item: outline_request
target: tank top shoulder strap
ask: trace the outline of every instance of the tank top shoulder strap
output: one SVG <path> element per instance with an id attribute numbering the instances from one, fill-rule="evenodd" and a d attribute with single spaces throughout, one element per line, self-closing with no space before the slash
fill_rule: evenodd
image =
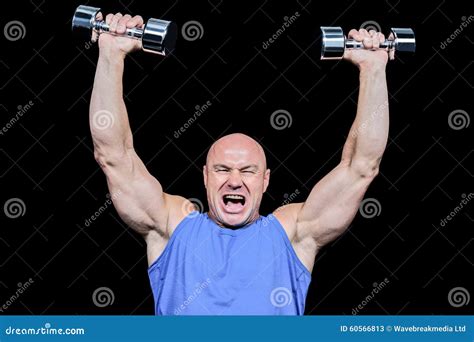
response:
<path id="1" fill-rule="evenodd" d="M 149 272 L 159 265 L 162 261 L 169 253 L 176 241 L 183 233 L 185 231 L 196 225 L 200 225 L 203 219 L 205 214 L 201 213 L 197 211 L 193 211 L 180 222 L 176 227 L 168 241 L 163 251 L 157 259 L 149 266 L 148 270 Z"/>
<path id="2" fill-rule="evenodd" d="M 284 228 L 278 219 L 272 214 L 267 215 L 269 216 L 263 217 L 262 224 L 263 227 L 267 227 L 271 228 L 268 231 L 278 238 L 282 240 L 291 256 L 291 257 L 298 268 L 307 276 L 311 277 L 311 273 L 298 257 L 290 240 Z"/>

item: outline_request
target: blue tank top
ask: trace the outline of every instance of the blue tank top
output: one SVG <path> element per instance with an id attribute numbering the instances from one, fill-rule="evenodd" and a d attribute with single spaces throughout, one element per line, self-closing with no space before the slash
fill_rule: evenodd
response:
<path id="1" fill-rule="evenodd" d="M 205 213 L 194 211 L 179 223 L 162 253 L 148 270 L 155 306 L 155 315 L 303 315 L 308 287 L 311 280 L 311 274 L 298 258 L 285 231 L 275 216 L 271 214 L 265 217 L 261 216 L 253 223 L 235 230 L 220 227 Z"/>

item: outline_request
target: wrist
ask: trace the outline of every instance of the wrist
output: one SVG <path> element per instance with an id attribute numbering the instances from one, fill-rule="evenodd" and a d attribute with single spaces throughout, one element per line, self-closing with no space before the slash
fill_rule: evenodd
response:
<path id="1" fill-rule="evenodd" d="M 359 64 L 360 77 L 373 76 L 381 76 L 385 75 L 385 64 L 361 64 L 360 66 Z"/>
<path id="2" fill-rule="evenodd" d="M 101 34 L 97 37 L 97 41 L 99 49 L 99 57 L 105 60 L 113 62 L 119 59 L 125 59 L 126 53 L 120 49 L 117 43 L 117 39 L 111 35 L 107 34 Z"/>
<path id="3" fill-rule="evenodd" d="M 126 55 L 123 51 L 116 49 L 104 48 L 100 48 L 99 51 L 99 60 L 112 64 L 121 63 L 123 63 L 124 59 L 125 59 Z"/>

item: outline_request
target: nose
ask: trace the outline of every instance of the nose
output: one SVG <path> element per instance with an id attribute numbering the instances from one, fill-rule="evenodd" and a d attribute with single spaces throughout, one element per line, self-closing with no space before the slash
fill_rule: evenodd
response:
<path id="1" fill-rule="evenodd" d="M 235 189 L 240 188 L 242 185 L 242 179 L 239 171 L 237 170 L 232 170 L 227 181 L 227 183 L 230 188 Z"/>

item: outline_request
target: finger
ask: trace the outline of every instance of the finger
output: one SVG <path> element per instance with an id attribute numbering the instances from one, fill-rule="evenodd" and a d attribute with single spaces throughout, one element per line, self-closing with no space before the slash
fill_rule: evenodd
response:
<path id="1" fill-rule="evenodd" d="M 379 49 L 380 45 L 380 43 L 378 39 L 379 38 L 373 38 L 372 41 L 372 49 Z"/>
<path id="2" fill-rule="evenodd" d="M 364 38 L 369 38 L 370 36 L 370 35 L 366 29 L 362 28 L 359 31 L 359 32 L 363 37 Z"/>
<path id="3" fill-rule="evenodd" d="M 111 22 L 114 15 L 112 14 L 108 14 L 106 17 L 106 24 L 110 25 Z"/>
<path id="4" fill-rule="evenodd" d="M 117 26 L 118 22 L 122 16 L 122 14 L 120 13 L 116 13 L 118 14 L 115 14 L 111 21 L 110 26 L 110 32 L 115 33 L 116 31 Z"/>
<path id="5" fill-rule="evenodd" d="M 131 18 L 131 16 L 127 14 L 125 15 L 119 19 L 117 26 L 117 28 L 116 32 L 119 34 L 121 34 L 125 33 L 126 29 L 126 24 Z"/>
<path id="6" fill-rule="evenodd" d="M 95 29 L 92 29 L 91 41 L 92 43 L 96 43 L 98 39 L 99 35 Z M 95 20 L 97 21 L 101 21 L 103 20 L 103 16 L 101 12 L 98 12 L 96 15 Z"/>
<path id="7" fill-rule="evenodd" d="M 144 23 L 143 19 L 141 16 L 137 15 L 138 16 L 134 16 L 131 20 L 128 21 L 126 25 L 128 28 L 137 27 L 142 27 L 143 23 Z"/>
<path id="8" fill-rule="evenodd" d="M 353 29 L 349 31 L 348 36 L 349 39 L 353 39 L 357 41 L 362 41 L 363 39 L 362 33 L 361 35 L 358 30 L 354 29 Z"/>
<path id="9" fill-rule="evenodd" d="M 377 33 L 375 30 L 371 30 L 370 29 L 369 34 L 371 36 L 373 47 L 371 48 L 375 49 L 378 49 L 380 44 Z"/>
<path id="10" fill-rule="evenodd" d="M 364 48 L 369 50 L 373 48 L 373 40 L 374 39 L 370 38 L 365 37 L 363 40 L 363 42 Z"/>
<path id="11" fill-rule="evenodd" d="M 380 43 L 384 43 L 385 42 L 385 38 L 384 34 L 379 32 L 378 35 L 379 41 Z"/>

